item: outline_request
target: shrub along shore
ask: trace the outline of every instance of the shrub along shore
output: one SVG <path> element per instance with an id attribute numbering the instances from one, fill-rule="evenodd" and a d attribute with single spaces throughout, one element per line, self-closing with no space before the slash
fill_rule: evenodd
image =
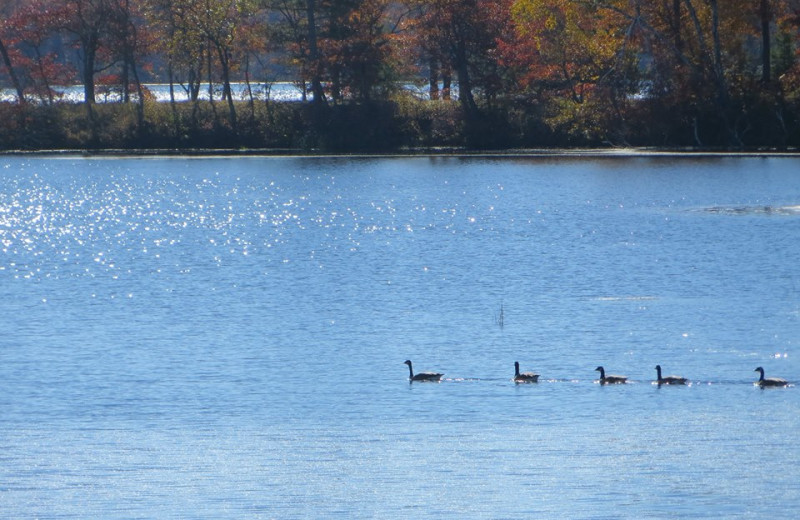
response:
<path id="1" fill-rule="evenodd" d="M 281 153 L 377 153 L 444 149 L 466 151 L 494 150 L 647 147 L 662 149 L 700 149 L 744 151 L 761 150 L 794 152 L 800 145 L 800 122 L 795 118 L 785 119 L 778 133 L 774 122 L 766 121 L 761 129 L 759 118 L 751 116 L 747 139 L 741 145 L 731 149 L 724 124 L 711 112 L 703 117 L 684 117 L 679 113 L 663 114 L 643 102 L 620 123 L 598 117 L 582 126 L 553 124 L 537 106 L 511 103 L 484 108 L 477 114 L 467 118 L 458 101 L 425 101 L 408 96 L 388 101 L 316 106 L 310 103 L 290 102 L 237 102 L 233 112 L 227 105 L 205 101 L 178 103 L 77 104 L 61 103 L 46 105 L 0 103 L 0 152 L 52 151 L 67 150 L 98 152 L 106 150 L 190 153 L 203 150 L 258 151 Z"/>

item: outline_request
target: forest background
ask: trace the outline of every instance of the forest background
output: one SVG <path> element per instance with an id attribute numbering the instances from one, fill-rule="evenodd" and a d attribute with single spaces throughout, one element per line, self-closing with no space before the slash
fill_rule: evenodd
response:
<path id="1" fill-rule="evenodd" d="M 7 94 L 0 103 L 0 150 L 84 149 L 201 149 L 206 148 L 365 151 L 453 147 L 479 149 L 624 146 L 795 149 L 800 143 L 800 0 L 50 0 L 0 0 L 0 84 Z M 303 94 L 298 101 L 277 101 L 253 94 L 279 81 L 294 82 Z M 170 101 L 156 102 L 147 84 L 168 84 Z M 82 85 L 82 102 L 66 101 L 62 96 L 66 85 Z M 244 83 L 245 96 L 236 96 L 231 85 Z M 218 93 L 210 99 L 202 94 L 209 89 Z"/>

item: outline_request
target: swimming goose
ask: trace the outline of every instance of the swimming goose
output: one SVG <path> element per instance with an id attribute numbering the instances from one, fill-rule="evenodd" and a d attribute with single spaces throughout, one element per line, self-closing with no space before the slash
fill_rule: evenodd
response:
<path id="1" fill-rule="evenodd" d="M 610 384 L 625 384 L 628 378 L 624 376 L 616 375 L 612 375 L 606 376 L 603 366 L 598 366 L 595 370 L 600 372 L 600 377 L 599 382 L 601 385 Z"/>
<path id="2" fill-rule="evenodd" d="M 764 378 L 764 369 L 761 367 L 757 367 L 754 371 L 760 372 L 760 378 L 755 384 L 761 387 L 780 387 L 788 385 L 788 381 L 784 379 L 780 378 Z"/>
<path id="3" fill-rule="evenodd" d="M 520 373 L 519 368 L 519 363 L 515 361 L 514 365 L 515 367 L 515 373 L 514 380 L 516 383 L 533 382 L 538 382 L 539 374 L 527 372 L 525 373 Z"/>
<path id="4" fill-rule="evenodd" d="M 671 375 L 666 377 L 662 377 L 661 366 L 657 364 L 655 368 L 657 372 L 657 379 L 656 383 L 659 385 L 685 385 L 688 380 L 685 378 L 679 376 Z"/>
<path id="5" fill-rule="evenodd" d="M 413 373 L 412 364 L 410 360 L 407 360 L 403 363 L 409 366 L 409 380 L 413 382 L 414 381 L 434 381 L 438 382 L 444 374 L 439 373 L 427 372 L 423 372 L 416 374 Z"/>

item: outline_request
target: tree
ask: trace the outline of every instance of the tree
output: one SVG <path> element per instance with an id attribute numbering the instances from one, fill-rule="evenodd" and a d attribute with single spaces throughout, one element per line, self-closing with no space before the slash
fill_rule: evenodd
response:
<path id="1" fill-rule="evenodd" d="M 58 95 L 54 86 L 68 84 L 74 80 L 74 69 L 58 57 L 65 10 L 59 6 L 53 6 L 43 0 L 32 0 L 20 5 L 8 15 L 4 24 L 5 34 L 10 44 L 9 55 L 13 55 L 15 76 L 19 89 L 37 97 L 43 102 L 54 103 Z"/>
<path id="2" fill-rule="evenodd" d="M 305 4 L 308 38 L 308 63 L 311 65 L 305 67 L 311 71 L 311 89 L 313 96 L 313 104 L 318 107 L 325 105 L 325 98 L 321 80 L 321 65 L 319 56 L 317 32 L 317 24 L 316 17 L 317 15 L 316 0 L 306 0 Z"/>
<path id="3" fill-rule="evenodd" d="M 292 62 L 299 70 L 300 84 L 310 83 L 313 105 L 318 108 L 326 106 L 329 98 L 339 104 L 347 99 L 370 100 L 377 90 L 388 86 L 392 78 L 393 53 L 386 16 L 389 3 L 385 0 L 276 0 L 268 5 L 279 13 L 283 19 L 282 30 L 276 33 L 287 50 Z"/>
<path id="4" fill-rule="evenodd" d="M 609 134 L 617 133 L 616 139 L 625 142 L 626 108 L 629 99 L 638 89 L 638 57 L 634 48 L 640 39 L 639 28 L 634 20 L 627 20 L 613 9 L 604 9 L 599 1 L 567 0 L 515 0 L 511 9 L 515 29 L 501 45 L 501 56 L 513 71 L 521 89 L 544 108 L 544 116 L 552 128 L 574 135 L 579 135 L 590 142 L 610 139 Z"/>
<path id="5" fill-rule="evenodd" d="M 109 34 L 108 30 L 112 16 L 112 7 L 111 0 L 60 0 L 62 9 L 63 23 L 63 28 L 75 37 L 78 44 L 81 60 L 80 72 L 84 90 L 84 102 L 89 106 L 96 102 L 96 91 L 95 74 L 104 70 L 108 67 L 108 63 L 102 63 L 98 58 Z"/>
<path id="6" fill-rule="evenodd" d="M 772 29 L 780 18 L 775 14 L 787 12 L 787 0 L 725 0 L 677 0 L 654 2 L 639 0 L 514 0 L 513 11 L 517 35 L 504 45 L 504 57 L 517 68 L 527 87 L 550 92 L 563 100 L 566 95 L 576 107 L 590 100 L 600 110 L 610 110 L 624 125 L 626 112 L 650 104 L 660 103 L 673 121 L 681 117 L 691 118 L 696 142 L 702 142 L 700 127 L 704 126 L 714 133 L 713 141 L 741 146 L 742 136 L 750 127 L 749 116 L 756 101 L 755 92 L 763 91 L 772 78 Z"/>
<path id="7" fill-rule="evenodd" d="M 479 108 L 475 98 L 475 90 L 479 89 L 488 99 L 499 91 L 499 64 L 496 58 L 498 41 L 508 21 L 506 3 L 501 0 L 410 0 L 410 4 L 418 7 L 418 15 L 411 21 L 421 59 L 430 63 L 430 70 L 444 69 L 454 71 L 457 77 L 460 103 L 468 120 L 479 118 Z"/>
<path id="8" fill-rule="evenodd" d="M 205 60 L 206 47 L 199 27 L 195 24 L 190 10 L 193 3 L 191 0 L 156 0 L 152 8 L 148 13 L 148 21 L 157 36 L 163 43 L 162 52 L 167 62 L 167 77 L 170 93 L 170 100 L 174 107 L 176 101 L 175 92 L 175 83 L 181 85 L 190 100 L 196 103 L 199 98 L 203 64 Z"/>
<path id="9" fill-rule="evenodd" d="M 143 59 L 151 52 L 155 45 L 151 32 L 145 22 L 145 17 L 144 13 L 148 7 L 148 1 L 141 1 L 132 6 L 130 0 L 115 0 L 111 6 L 109 47 L 116 60 L 120 65 L 120 79 L 122 94 L 122 101 L 126 103 L 131 101 L 130 90 L 131 86 L 135 87 L 140 107 L 145 97 L 140 79 L 139 69 Z"/>
<path id="10" fill-rule="evenodd" d="M 588 2 L 549 0 L 522 0 L 516 2 L 513 9 L 514 18 L 521 36 L 530 40 L 527 49 L 532 53 L 528 62 L 517 63 L 528 69 L 524 77 L 526 82 L 543 82 L 547 88 L 553 88 L 567 95 L 573 102 L 582 103 L 591 90 L 612 70 L 618 52 L 622 47 L 624 36 L 618 23 L 612 23 L 596 5 Z"/>
<path id="11" fill-rule="evenodd" d="M 26 102 L 23 89 L 15 70 L 8 50 L 4 42 L 5 24 L 0 25 L 0 26 L 0 57 L 2 57 L 3 62 L 14 89 L 17 95 L 18 103 L 23 104 Z"/>
<path id="12" fill-rule="evenodd" d="M 320 42 L 322 59 L 331 83 L 331 95 L 334 100 L 340 102 L 346 97 L 361 100 L 370 100 L 375 90 L 389 84 L 392 78 L 391 69 L 391 48 L 385 25 L 387 2 L 383 0 L 353 0 L 342 2 L 330 2 L 327 6 L 326 24 Z"/>
<path id="13" fill-rule="evenodd" d="M 264 7 L 278 14 L 282 22 L 278 24 L 273 34 L 276 43 L 284 53 L 286 63 L 296 68 L 299 76 L 298 81 L 302 88 L 303 100 L 306 101 L 306 92 L 310 90 L 312 97 L 312 105 L 319 109 L 325 106 L 327 102 L 323 86 L 323 66 L 320 57 L 318 32 L 320 9 L 317 0 L 262 0 Z"/>
<path id="14" fill-rule="evenodd" d="M 138 127 L 142 128 L 145 122 L 144 113 L 145 90 L 140 79 L 139 68 L 140 63 L 153 47 L 152 33 L 145 23 L 144 13 L 148 7 L 148 1 L 137 2 L 134 8 L 129 0 L 114 0 L 109 5 L 109 40 L 107 44 L 109 57 L 109 61 L 115 61 L 120 64 L 120 74 L 119 79 L 121 94 L 121 102 L 130 104 L 131 98 L 130 91 L 132 86 L 136 89 L 137 99 L 137 117 Z"/>

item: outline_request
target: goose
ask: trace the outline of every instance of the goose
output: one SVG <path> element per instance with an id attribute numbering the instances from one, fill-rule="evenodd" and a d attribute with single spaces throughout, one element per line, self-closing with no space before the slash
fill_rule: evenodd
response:
<path id="1" fill-rule="evenodd" d="M 515 367 L 515 371 L 514 382 L 519 383 L 531 382 L 533 383 L 538 382 L 539 374 L 527 372 L 525 373 L 520 373 L 519 368 L 519 363 L 515 361 L 514 365 Z"/>
<path id="2" fill-rule="evenodd" d="M 657 372 L 657 379 L 656 383 L 659 385 L 685 385 L 688 380 L 683 377 L 672 375 L 666 377 L 662 377 L 661 366 L 657 364 L 655 368 Z"/>
<path id="3" fill-rule="evenodd" d="M 407 360 L 403 363 L 409 366 L 409 380 L 413 382 L 414 381 L 434 381 L 438 382 L 444 374 L 440 373 L 428 372 L 423 372 L 416 374 L 413 373 L 412 364 L 411 360 Z"/>
<path id="4" fill-rule="evenodd" d="M 628 378 L 625 376 L 616 375 L 612 375 L 606 376 L 603 366 L 599 366 L 594 370 L 600 372 L 600 377 L 599 382 L 601 385 L 610 384 L 625 384 Z"/>
<path id="5" fill-rule="evenodd" d="M 761 367 L 757 367 L 754 371 L 760 372 L 760 378 L 755 384 L 761 387 L 780 387 L 788 385 L 788 381 L 784 379 L 780 378 L 764 378 L 764 369 Z"/>

